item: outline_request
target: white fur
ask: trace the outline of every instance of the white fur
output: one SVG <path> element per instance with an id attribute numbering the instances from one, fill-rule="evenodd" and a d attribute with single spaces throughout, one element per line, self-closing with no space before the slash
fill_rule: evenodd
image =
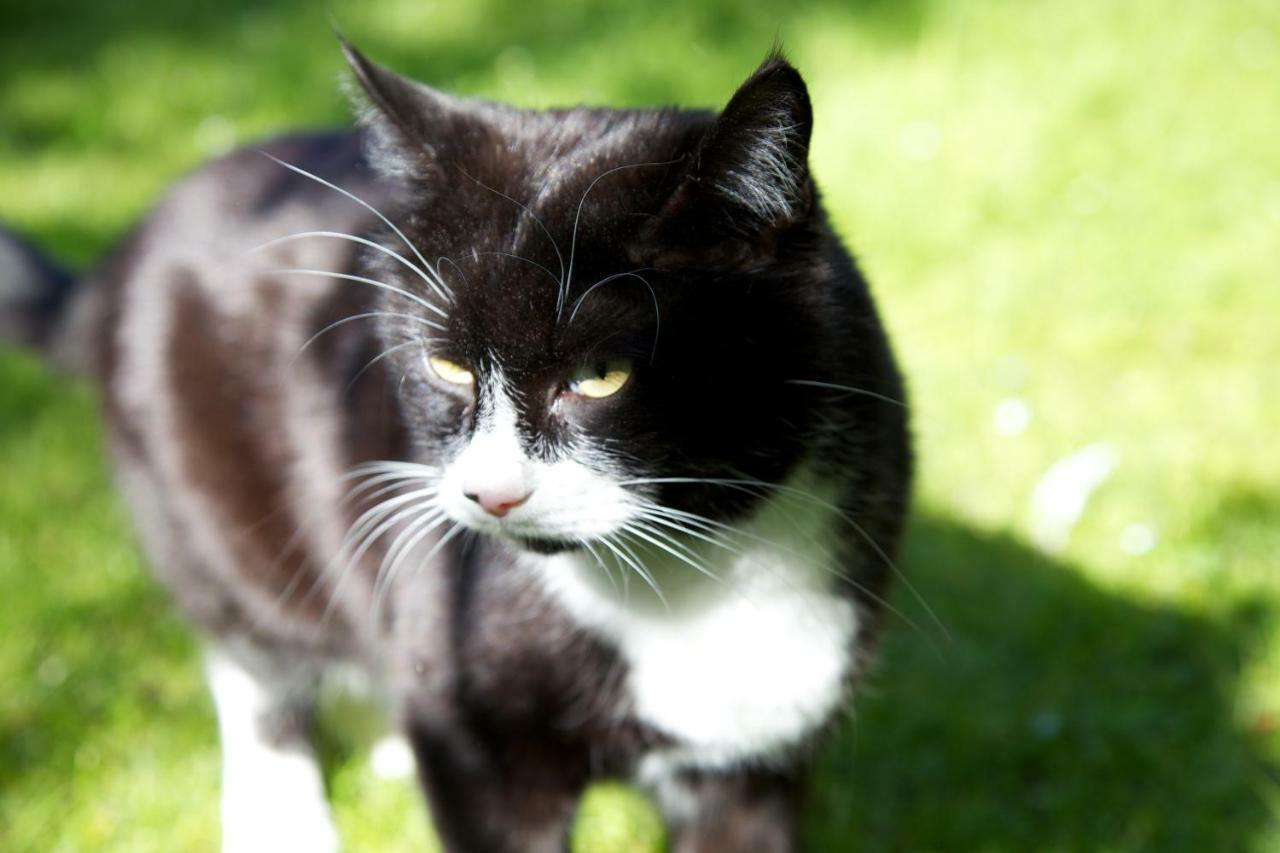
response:
<path id="1" fill-rule="evenodd" d="M 613 532 L 632 512 L 628 494 L 609 473 L 606 460 L 595 458 L 595 465 L 583 464 L 594 459 L 590 451 L 575 452 L 576 459 L 560 459 L 550 462 L 532 458 L 523 445 L 517 426 L 517 409 L 511 392 L 504 386 L 500 372 L 495 372 L 489 391 L 489 407 L 465 450 L 443 470 L 439 501 L 451 519 L 480 531 L 500 536 L 520 536 L 563 539 L 590 538 Z M 499 489 L 514 481 L 520 481 L 530 497 L 499 520 L 489 515 L 463 494 L 468 490 L 481 489 L 488 483 Z"/>
<path id="2" fill-rule="evenodd" d="M 370 764 L 375 776 L 385 780 L 400 780 L 412 778 L 417 766 L 416 759 L 410 744 L 401 734 L 388 734 L 375 743 L 370 754 Z"/>
<path id="3" fill-rule="evenodd" d="M 845 595 L 836 594 L 827 549 L 835 511 L 822 504 L 775 496 L 740 530 L 737 553 L 711 547 L 700 554 L 715 581 L 674 559 L 665 565 L 652 554 L 641 559 L 666 593 L 659 603 L 601 580 L 600 566 L 578 553 L 560 555 L 537 562 L 548 587 L 578 621 L 613 640 L 629 666 L 633 712 L 641 720 L 674 737 L 680 744 L 662 753 L 668 765 L 722 767 L 745 762 L 768 761 L 802 742 L 829 718 L 843 697 L 857 623 L 855 608 Z"/>
<path id="4" fill-rule="evenodd" d="M 287 699 L 287 689 L 279 683 L 266 683 L 226 653 L 215 651 L 208 655 L 206 671 L 217 711 L 223 758 L 222 789 L 222 850 L 226 853 L 273 853 L 286 850 L 331 853 L 339 849 L 339 840 L 329 812 L 320 769 L 310 748 L 298 742 L 281 748 L 263 737 L 262 720 Z"/>
<path id="5" fill-rule="evenodd" d="M 753 132 L 747 155 L 735 163 L 730 163 L 724 175 L 715 183 L 720 192 L 765 222 L 794 218 L 798 198 L 802 188 L 802 165 L 791 151 L 796 141 L 797 129 L 789 112 L 780 108 Z"/>

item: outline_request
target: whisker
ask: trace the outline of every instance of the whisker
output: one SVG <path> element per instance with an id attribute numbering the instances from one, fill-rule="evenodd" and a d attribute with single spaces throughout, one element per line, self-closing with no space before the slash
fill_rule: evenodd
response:
<path id="1" fill-rule="evenodd" d="M 432 508 L 430 500 L 438 491 L 438 468 L 417 463 L 391 460 L 375 460 L 356 465 L 340 477 L 340 481 L 359 480 L 347 490 L 343 504 L 349 506 L 358 501 L 375 501 L 373 505 L 363 510 L 346 532 L 340 547 L 326 568 L 325 576 L 329 578 L 330 594 L 322 618 L 326 620 L 331 616 L 344 586 L 358 569 L 366 553 L 385 533 L 396 525 Z M 378 501 L 383 494 L 400 489 L 404 483 L 425 483 L 427 487 Z"/>
<path id="2" fill-rule="evenodd" d="M 348 479 L 386 472 L 401 472 L 411 476 L 434 477 L 441 473 L 439 467 L 416 462 L 401 460 L 373 460 L 355 465 L 347 473 L 343 475 L 343 479 Z"/>
<path id="3" fill-rule="evenodd" d="M 431 484 L 440 478 L 440 470 L 431 466 L 421 466 L 415 463 L 406 463 L 403 465 L 387 466 L 368 464 L 362 464 L 351 469 L 351 471 L 340 479 L 347 481 L 359 477 L 359 482 L 349 488 L 348 499 L 353 499 L 370 487 L 383 483 L 412 482 L 417 481 Z"/>
<path id="4" fill-rule="evenodd" d="M 419 323 L 435 330 L 444 331 L 444 327 L 439 324 L 411 315 L 392 312 L 368 312 L 349 316 L 329 324 L 310 337 L 299 349 L 298 354 L 304 352 L 310 345 L 324 334 L 345 324 L 359 320 L 383 317 L 399 318 Z"/>
<path id="5" fill-rule="evenodd" d="M 853 394 L 868 396 L 907 409 L 907 403 L 870 390 L 834 383 L 811 380 L 801 380 L 793 379 L 783 381 L 787 384 L 816 387 L 840 391 Z"/>
<path id="6" fill-rule="evenodd" d="M 392 517 L 383 524 L 359 537 L 359 544 L 352 549 L 357 537 L 348 533 L 347 541 L 339 553 L 340 566 L 337 570 L 337 577 L 333 584 L 329 605 L 325 612 L 326 618 L 338 600 L 338 596 L 352 574 L 357 571 L 367 552 L 388 530 L 410 519 L 430 511 L 432 505 L 419 503 L 399 509 L 378 508 L 381 514 L 393 513 Z"/>
<path id="7" fill-rule="evenodd" d="M 625 532 L 646 542 L 692 567 L 702 574 L 718 582 L 723 582 L 720 577 L 701 564 L 671 547 L 661 542 L 653 536 L 649 535 L 638 525 L 634 523 L 622 527 Z"/>
<path id="8" fill-rule="evenodd" d="M 492 250 L 488 251 L 476 252 L 477 256 L 501 256 L 506 257 L 524 262 L 536 267 L 552 279 L 552 282 L 559 286 L 560 280 L 553 272 L 543 265 L 535 261 L 513 253 L 503 251 Z"/>
<path id="9" fill-rule="evenodd" d="M 714 531 L 715 527 L 705 521 L 685 520 L 683 525 L 681 519 L 669 517 L 658 513 L 652 510 L 643 510 L 642 517 L 655 523 L 659 523 L 678 532 L 717 546 L 734 553 L 741 553 L 740 549 L 721 538 L 717 538 L 703 531 L 710 529 Z M 728 524 L 715 523 L 726 530 L 732 532 L 738 532 Z M 685 526 L 687 524 L 698 524 L 703 530 Z"/>
<path id="10" fill-rule="evenodd" d="M 604 536 L 597 540 L 613 554 L 617 560 L 629 567 L 649 585 L 668 612 L 670 612 L 670 606 L 653 577 L 638 561 L 633 553 L 620 541 L 616 541 L 610 536 Z"/>
<path id="11" fill-rule="evenodd" d="M 656 270 L 652 266 L 635 270 L 610 275 L 590 286 L 576 301 L 566 325 L 571 325 L 575 316 L 585 299 L 597 288 L 618 279 L 629 277 L 637 279 L 645 285 L 649 292 L 655 313 L 655 330 L 653 343 L 651 347 L 650 363 L 652 364 L 656 355 L 656 347 L 660 331 L 660 311 L 659 302 L 652 284 L 646 279 L 637 273 Z"/>
<path id="12" fill-rule="evenodd" d="M 464 170 L 460 169 L 465 175 L 482 188 L 503 198 L 522 209 L 538 226 L 547 237 L 557 257 L 561 271 L 557 282 L 563 286 L 565 278 L 565 266 L 564 259 L 552 234 L 540 218 L 536 216 L 529 207 L 506 194 L 485 184 Z M 536 265 L 540 267 L 555 279 L 557 278 L 539 264 Z"/>
<path id="13" fill-rule="evenodd" d="M 669 165 L 679 162 L 682 157 L 666 161 L 626 164 L 609 169 L 597 176 L 588 186 L 580 198 L 576 211 L 573 225 L 570 254 L 567 273 L 562 277 L 561 293 L 557 301 L 557 322 L 560 319 L 564 303 L 567 299 L 572 280 L 572 275 L 576 251 L 576 243 L 581 215 L 583 206 L 589 194 L 602 179 L 617 172 L 633 168 Z"/>
<path id="14" fill-rule="evenodd" d="M 388 348 L 373 358 L 368 362 L 353 376 L 344 389 L 344 394 L 348 393 L 358 380 L 369 370 L 382 360 L 396 352 L 412 346 L 421 346 L 421 341 L 410 341 Z"/>
<path id="15" fill-rule="evenodd" d="M 448 314 L 443 310 L 422 298 L 403 289 L 374 279 L 345 273 L 301 268 L 277 268 L 269 271 L 276 274 L 291 274 L 334 278 L 366 284 L 398 294 L 433 312 L 443 318 L 448 319 Z"/>
<path id="16" fill-rule="evenodd" d="M 374 585 L 374 613 L 382 613 L 386 595 L 399 572 L 403 561 L 411 555 L 420 542 L 443 524 L 451 522 L 443 510 L 432 506 L 419 517 L 405 527 L 386 554 L 379 568 Z M 424 564 L 453 536 L 449 536 L 435 543 L 430 552 L 421 559 Z M 450 533 L 456 533 L 462 527 L 455 523 Z"/>
<path id="17" fill-rule="evenodd" d="M 445 256 L 439 256 L 437 260 L 435 269 L 438 271 L 441 265 L 447 262 L 454 270 L 462 280 L 464 285 L 470 285 L 465 273 L 459 265 L 452 258 Z"/>
<path id="18" fill-rule="evenodd" d="M 393 222 L 369 203 L 350 192 L 330 182 L 299 167 L 282 160 L 266 152 L 261 152 L 267 157 L 278 164 L 302 176 L 310 179 L 354 201 L 372 213 L 395 233 L 414 254 L 426 270 L 431 268 L 417 248 Z M 447 294 L 450 290 L 440 281 L 440 285 Z"/>
<path id="19" fill-rule="evenodd" d="M 315 230 L 285 235 L 271 240 L 250 249 L 248 253 L 256 253 L 284 243 L 306 238 L 323 237 L 343 240 L 360 244 L 374 249 L 393 258 L 415 273 L 439 296 L 447 301 L 451 298 L 441 291 L 439 286 L 423 270 L 395 251 L 381 244 L 363 237 L 335 231 Z"/>
<path id="20" fill-rule="evenodd" d="M 876 556 L 890 569 L 922 608 L 941 632 L 947 641 L 951 640 L 950 632 L 928 603 L 895 563 L 862 526 L 843 509 L 801 489 L 748 478 L 741 479 L 679 477 L 639 478 L 621 482 L 620 485 L 667 483 L 681 483 L 718 485 L 757 494 L 757 490 L 775 490 L 807 499 L 833 512 L 853 528 L 868 545 Z M 899 610 L 893 607 L 884 599 L 836 568 L 830 568 L 831 573 L 865 594 L 926 636 L 916 623 Z M 743 531 L 730 528 L 738 535 L 748 536 L 791 552 L 797 556 L 804 556 L 761 537 L 756 537 Z"/>
<path id="21" fill-rule="evenodd" d="M 590 540 L 585 538 L 578 538 L 575 541 L 588 552 L 608 579 L 615 592 L 619 591 L 615 577 L 594 549 Z"/>
<path id="22" fill-rule="evenodd" d="M 399 508 L 419 501 L 424 498 L 431 498 L 439 492 L 436 488 L 413 491 L 381 502 L 363 514 L 352 526 L 348 535 L 353 540 L 361 540 L 361 545 L 351 554 L 351 560 L 358 563 L 370 546 L 388 530 L 395 526 L 399 521 Z M 391 517 L 382 522 L 389 514 Z"/>

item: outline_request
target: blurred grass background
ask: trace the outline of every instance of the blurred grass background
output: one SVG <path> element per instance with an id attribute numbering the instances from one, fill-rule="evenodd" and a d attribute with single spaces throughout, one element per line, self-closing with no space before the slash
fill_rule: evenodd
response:
<path id="1" fill-rule="evenodd" d="M 809 818 L 814 850 L 1280 851 L 1280 401 L 1275 393 L 1280 346 L 1280 6 L 1271 0 L 1204 3 L 889 0 L 528 4 L 511 0 L 301 3 L 239 0 L 0 1 L 0 218 L 80 266 L 107 249 L 173 177 L 221 151 L 285 129 L 346 121 L 329 15 L 372 57 L 448 90 L 528 104 L 720 105 L 778 36 L 808 79 L 816 106 L 814 168 L 836 223 L 868 269 L 911 382 L 921 460 L 918 511 L 901 564 L 946 631 L 901 587 L 881 665 L 821 766 Z M 92 399 L 21 354 L 3 354 L 0 376 L 0 850 L 210 850 L 216 845 L 218 744 L 193 640 L 141 568 L 103 467 Z M 371 774 L 365 734 L 332 727 L 325 753 L 337 817 L 350 850 L 400 850 L 430 842 L 414 790 Z M 1035 484 L 1066 454 L 1101 444 L 1116 462 L 1061 548 L 1035 548 Z M 577 851 L 649 851 L 662 844 L 651 812 L 634 794 L 608 786 L 591 793 L 574 839 Z"/>

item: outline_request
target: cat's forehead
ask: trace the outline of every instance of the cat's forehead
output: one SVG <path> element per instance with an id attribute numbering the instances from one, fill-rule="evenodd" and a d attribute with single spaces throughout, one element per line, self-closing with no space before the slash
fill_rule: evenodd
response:
<path id="1" fill-rule="evenodd" d="M 632 345 L 652 311 L 655 271 L 640 267 L 628 253 L 629 242 L 655 210 L 678 162 L 685 132 L 652 114 L 570 112 L 534 115 L 538 126 L 515 125 L 502 146 L 481 146 L 458 165 L 449 195 L 433 199 L 430 209 L 422 212 L 418 221 L 450 234 L 452 244 L 438 266 L 453 291 L 449 331 L 456 346 L 522 367 L 599 349 L 614 352 Z"/>
<path id="2" fill-rule="evenodd" d="M 637 280 L 627 281 L 613 275 L 600 276 L 593 272 L 578 283 L 577 274 L 602 268 L 597 264 L 584 264 L 574 270 L 572 280 L 567 266 L 562 279 L 556 271 L 534 269 L 510 257 L 481 258 L 472 264 L 463 286 L 456 288 L 441 340 L 474 363 L 501 367 L 513 376 L 525 376 L 597 356 L 634 355 L 646 349 L 656 331 L 656 301 L 660 286 L 656 273 L 635 274 Z"/>
<path id="3" fill-rule="evenodd" d="M 619 111 L 578 109 L 541 112 L 512 111 L 506 120 L 492 122 L 483 138 L 439 164 L 445 179 L 427 195 L 431 210 L 423 213 L 427 221 L 444 217 L 470 225 L 476 235 L 504 243 L 505 250 L 545 265 L 557 274 L 575 258 L 585 263 L 591 246 L 603 236 L 617 239 L 655 210 L 689 153 L 705 118 L 693 113 L 653 110 Z"/>

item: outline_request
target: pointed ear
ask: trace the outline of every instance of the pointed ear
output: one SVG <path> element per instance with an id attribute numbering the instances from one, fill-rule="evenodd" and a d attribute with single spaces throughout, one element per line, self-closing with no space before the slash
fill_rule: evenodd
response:
<path id="1" fill-rule="evenodd" d="M 397 74 L 369 60 L 339 35 L 340 45 L 362 93 L 369 104 L 360 120 L 370 130 L 372 143 L 371 159 L 376 167 L 387 173 L 424 176 L 462 140 L 460 133 L 473 128 L 464 128 L 465 110 L 458 101 L 425 85 Z"/>
<path id="2" fill-rule="evenodd" d="M 777 227 L 793 223 L 806 215 L 810 201 L 808 178 L 808 150 L 812 126 L 812 111 L 806 87 L 799 73 L 779 54 L 773 53 L 736 92 L 703 141 L 699 156 L 699 180 L 713 188 L 723 199 L 756 219 L 760 225 Z"/>
<path id="3" fill-rule="evenodd" d="M 808 171 L 808 153 L 812 124 L 812 112 L 807 89 L 799 73 L 776 51 L 745 81 L 700 140 L 688 173 L 661 211 L 647 241 L 659 256 L 668 255 L 667 261 L 697 262 L 688 252 L 705 253 L 715 247 L 707 259 L 717 263 L 758 262 L 773 250 L 778 234 L 808 217 L 814 195 Z"/>

